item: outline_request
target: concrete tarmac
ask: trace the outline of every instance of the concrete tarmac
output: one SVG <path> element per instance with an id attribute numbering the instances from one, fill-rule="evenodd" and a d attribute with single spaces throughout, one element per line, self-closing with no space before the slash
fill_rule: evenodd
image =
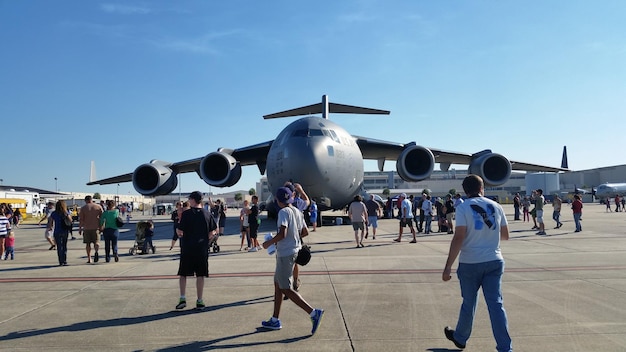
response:
<path id="1" fill-rule="evenodd" d="M 455 326 L 461 301 L 457 277 L 443 283 L 441 276 L 452 235 L 441 233 L 418 235 L 418 244 L 409 244 L 410 235 L 405 235 L 402 243 L 391 242 L 398 234 L 398 220 L 380 220 L 376 238 L 364 240 L 365 248 L 356 248 L 351 225 L 318 227 L 307 240 L 312 245 L 313 259 L 301 271 L 301 294 L 312 306 L 325 309 L 324 319 L 316 335 L 310 336 L 311 324 L 308 315 L 290 301 L 283 302 L 281 317 L 283 330 L 267 331 L 259 328 L 261 322 L 272 315 L 274 258 L 265 252 L 241 252 L 239 234 L 219 237 L 221 251 L 210 255 L 210 277 L 206 282 L 204 298 L 207 307 L 203 312 L 190 308 L 180 311 L 174 309 L 178 299 L 178 247 L 168 251 L 173 230 L 168 216 L 155 217 L 157 254 L 131 256 L 127 250 L 134 245 L 134 222 L 152 217 L 135 214 L 120 236 L 120 262 L 105 263 L 102 248 L 100 262 L 86 265 L 86 254 L 81 238 L 69 242 L 68 267 L 57 266 L 56 251 L 49 251 L 42 227 L 26 224 L 16 230 L 16 260 L 0 261 L 0 351 L 195 351 L 218 350 L 243 351 L 459 351 L 442 333 L 446 325 Z M 535 235 L 530 222 L 512 221 L 513 206 L 504 206 L 510 220 L 511 240 L 501 243 L 507 266 L 503 281 L 503 294 L 515 351 L 626 351 L 626 213 L 605 212 L 604 205 L 584 204 L 583 232 L 575 233 L 571 210 L 564 205 L 562 228 L 554 230 L 555 223 L 550 219 L 551 207 L 546 205 L 547 236 Z M 481 294 L 472 335 L 464 351 L 496 351 L 484 299 Z M 192 307 L 196 298 L 195 279 L 189 278 L 187 285 L 188 306 Z M 237 212 L 231 211 L 225 233 L 238 232 Z M 260 236 L 275 229 L 274 221 L 264 220 Z"/>

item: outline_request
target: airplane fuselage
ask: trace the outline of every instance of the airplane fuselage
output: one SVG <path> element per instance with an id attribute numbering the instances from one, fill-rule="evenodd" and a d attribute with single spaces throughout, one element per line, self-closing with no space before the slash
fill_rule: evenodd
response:
<path id="1" fill-rule="evenodd" d="M 353 137 L 344 129 L 330 120 L 319 117 L 306 117 L 295 121 L 286 127 L 274 141 L 267 156 L 267 176 L 269 188 L 272 193 L 287 181 L 293 181 L 301 184 L 304 190 L 311 199 L 315 199 L 320 210 L 337 209 L 351 202 L 355 195 L 359 193 L 363 183 L 364 171 L 362 154 Z"/>
<path id="2" fill-rule="evenodd" d="M 623 196 L 626 195 L 626 183 L 606 183 L 599 185 L 596 189 L 596 197 L 600 199 L 610 197 L 614 197 L 617 195 Z"/>

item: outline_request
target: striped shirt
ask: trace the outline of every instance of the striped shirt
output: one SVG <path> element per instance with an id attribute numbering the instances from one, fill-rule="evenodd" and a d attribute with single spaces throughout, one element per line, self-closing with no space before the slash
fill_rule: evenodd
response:
<path id="1" fill-rule="evenodd" d="M 0 236 L 6 237 L 6 236 L 8 233 L 8 229 L 10 229 L 10 223 L 8 219 L 3 215 L 0 215 Z"/>

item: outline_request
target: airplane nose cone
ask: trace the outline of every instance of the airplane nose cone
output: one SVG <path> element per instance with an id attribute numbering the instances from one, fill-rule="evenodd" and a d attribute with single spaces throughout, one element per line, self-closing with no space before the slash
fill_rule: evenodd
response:
<path id="1" fill-rule="evenodd" d="M 288 158 L 290 166 L 290 174 L 292 175 L 293 181 L 309 187 L 324 181 L 324 168 L 322 160 L 319 155 L 318 147 L 309 143 L 306 147 L 302 145 L 292 145 L 287 148 Z"/>

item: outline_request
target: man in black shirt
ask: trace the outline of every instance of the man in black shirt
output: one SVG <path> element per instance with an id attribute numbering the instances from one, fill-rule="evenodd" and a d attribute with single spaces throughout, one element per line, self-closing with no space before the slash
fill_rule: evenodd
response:
<path id="1" fill-rule="evenodd" d="M 191 208 L 183 212 L 179 221 L 177 228 L 177 233 L 180 239 L 181 251 L 179 268 L 178 273 L 179 277 L 180 297 L 179 302 L 175 309 L 182 309 L 186 307 L 186 280 L 187 276 L 196 276 L 197 299 L 196 304 L 196 309 L 203 309 L 205 306 L 203 299 L 204 278 L 208 276 L 208 258 L 209 242 L 216 234 L 217 225 L 212 217 L 206 210 L 202 208 L 202 193 L 195 191 L 190 194 L 189 200 Z"/>

